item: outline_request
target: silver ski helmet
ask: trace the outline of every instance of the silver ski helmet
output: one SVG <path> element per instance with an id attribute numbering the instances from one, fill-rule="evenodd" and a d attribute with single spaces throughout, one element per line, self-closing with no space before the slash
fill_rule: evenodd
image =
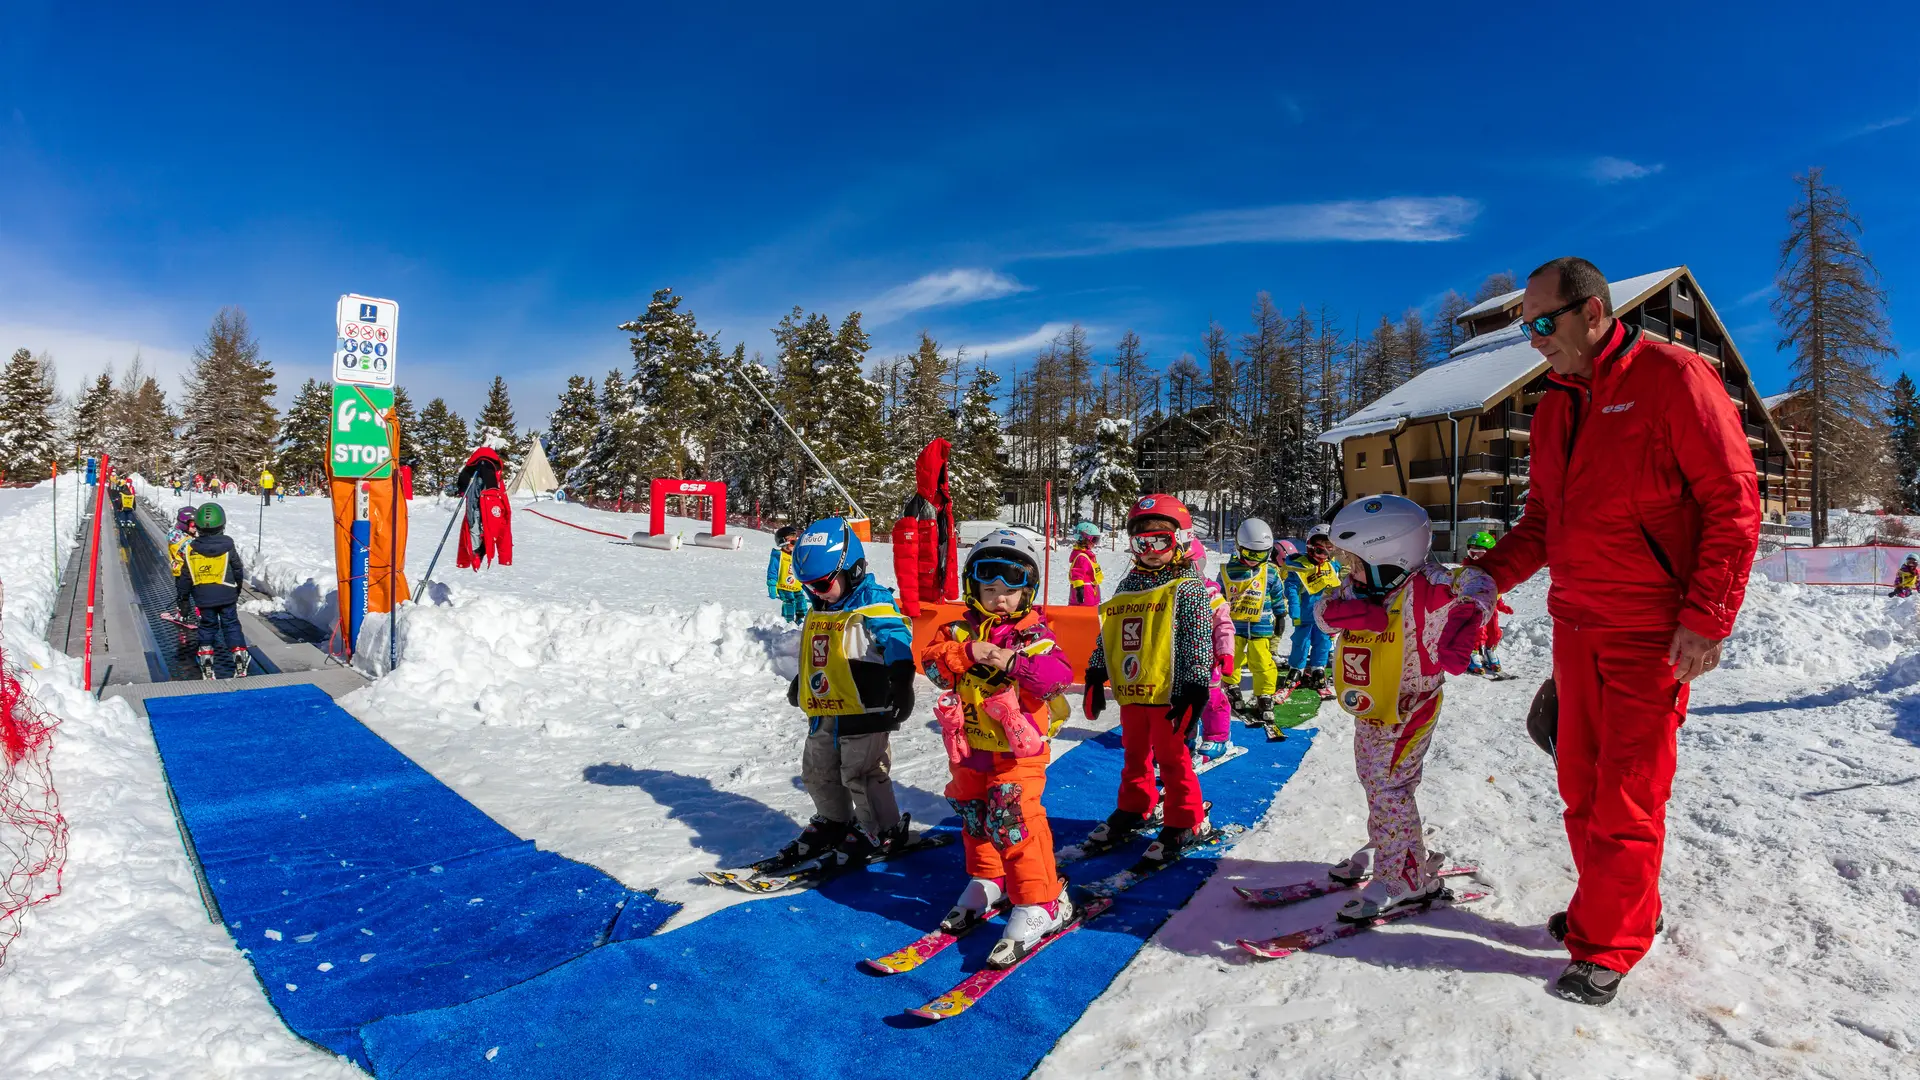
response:
<path id="1" fill-rule="evenodd" d="M 1256 517 L 1249 517 L 1239 525 L 1236 534 L 1236 547 L 1243 552 L 1271 553 L 1275 546 L 1275 538 L 1272 528 L 1263 520 Z"/>
<path id="2" fill-rule="evenodd" d="M 969 606 L 983 615 L 991 615 L 980 604 L 980 586 L 987 581 L 997 581 L 1006 587 L 1026 590 L 1020 613 L 1032 607 L 1036 596 L 1040 572 L 1040 555 L 1038 547 L 1029 536 L 1011 528 L 999 528 L 989 533 L 970 547 L 962 568 L 963 590 Z"/>
<path id="3" fill-rule="evenodd" d="M 1359 565 L 1353 568 L 1361 591 L 1377 594 L 1387 592 L 1399 585 L 1406 575 L 1429 558 L 1432 540 L 1432 521 L 1422 507 L 1403 497 L 1384 494 L 1362 498 L 1342 508 L 1333 520 L 1329 534 L 1338 548 L 1349 553 Z"/>

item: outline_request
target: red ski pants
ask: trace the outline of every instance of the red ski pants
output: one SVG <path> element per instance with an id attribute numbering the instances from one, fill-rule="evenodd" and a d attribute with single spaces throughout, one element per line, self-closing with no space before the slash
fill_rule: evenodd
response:
<path id="1" fill-rule="evenodd" d="M 1559 787 L 1565 806 L 1564 819 L 1578 880 L 1568 911 L 1567 946 L 1572 957 L 1626 973 L 1650 948 L 1661 906 L 1658 888 L 1665 836 L 1665 816 L 1676 765 L 1677 730 L 1685 718 L 1689 689 L 1675 679 L 1666 657 L 1671 631 L 1584 631 L 1556 621 L 1553 640 L 1554 676 L 1559 699 L 1557 757 Z"/>
<path id="2" fill-rule="evenodd" d="M 1124 705 L 1120 706 L 1124 759 L 1117 801 L 1117 808 L 1149 816 L 1162 797 L 1154 782 L 1156 761 L 1167 802 L 1164 825 L 1177 828 L 1193 828 L 1206 816 L 1200 787 L 1185 740 L 1167 719 L 1167 705 Z"/>

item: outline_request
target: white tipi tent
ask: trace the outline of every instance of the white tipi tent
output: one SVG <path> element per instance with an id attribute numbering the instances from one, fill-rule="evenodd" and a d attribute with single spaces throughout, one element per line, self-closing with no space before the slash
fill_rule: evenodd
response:
<path id="1" fill-rule="evenodd" d="M 539 439 L 535 438 L 531 442 L 530 449 L 507 487 L 507 495 L 536 495 L 549 494 L 558 488 L 559 484 Z"/>

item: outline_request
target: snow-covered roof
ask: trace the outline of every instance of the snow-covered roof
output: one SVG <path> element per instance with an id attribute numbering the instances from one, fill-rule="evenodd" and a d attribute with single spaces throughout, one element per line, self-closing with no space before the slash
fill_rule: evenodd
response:
<path id="1" fill-rule="evenodd" d="M 1547 363 L 1516 325 L 1473 338 L 1471 351 L 1458 352 L 1455 358 L 1425 371 L 1371 403 L 1319 437 L 1321 442 L 1337 444 L 1348 438 L 1390 430 L 1408 420 L 1478 410 L 1536 374 Z"/>
<path id="2" fill-rule="evenodd" d="M 1787 391 L 1779 394 L 1767 396 L 1762 399 L 1763 405 L 1767 411 L 1771 412 L 1787 401 L 1796 396 L 1801 391 Z"/>
<path id="3" fill-rule="evenodd" d="M 1614 311 L 1624 310 L 1670 276 L 1684 269 L 1684 267 L 1673 267 L 1668 269 L 1608 283 Z M 1464 321 L 1502 309 L 1517 301 L 1525 290 L 1516 290 L 1490 299 L 1468 309 L 1460 315 L 1456 321 Z"/>

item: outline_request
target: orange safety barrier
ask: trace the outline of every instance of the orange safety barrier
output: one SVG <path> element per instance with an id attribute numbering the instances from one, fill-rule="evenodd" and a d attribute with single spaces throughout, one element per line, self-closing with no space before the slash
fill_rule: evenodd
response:
<path id="1" fill-rule="evenodd" d="M 1099 608 L 1090 606 L 1049 605 L 1041 608 L 1061 648 L 1065 651 L 1077 682 L 1082 678 L 1099 634 Z M 917 667 L 920 652 L 940 626 L 965 617 L 964 605 L 952 603 L 922 603 L 922 615 L 912 620 L 915 661 Z"/>

